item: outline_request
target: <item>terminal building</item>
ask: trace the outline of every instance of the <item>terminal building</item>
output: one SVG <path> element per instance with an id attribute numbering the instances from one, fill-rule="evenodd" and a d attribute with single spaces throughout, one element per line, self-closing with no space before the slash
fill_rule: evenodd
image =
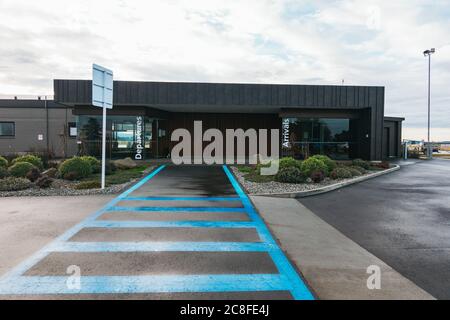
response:
<path id="1" fill-rule="evenodd" d="M 193 132 L 194 121 L 202 121 L 204 130 L 214 128 L 224 131 L 228 129 L 280 129 L 280 154 L 301 159 L 316 154 L 324 154 L 338 160 L 358 158 L 369 160 L 383 160 L 401 156 L 401 134 L 403 118 L 384 117 L 385 87 L 255 84 L 114 81 L 114 109 L 108 110 L 107 123 L 107 151 L 110 158 L 131 157 L 137 159 L 168 158 L 175 142 L 171 142 L 171 132 L 179 127 Z M 15 99 L 0 99 L 0 154 L 47 151 L 56 157 L 68 157 L 78 154 L 99 156 L 101 151 L 101 109 L 91 106 L 92 94 L 91 81 L 56 79 L 54 83 L 54 99 L 49 101 L 42 99 L 29 100 Z"/>

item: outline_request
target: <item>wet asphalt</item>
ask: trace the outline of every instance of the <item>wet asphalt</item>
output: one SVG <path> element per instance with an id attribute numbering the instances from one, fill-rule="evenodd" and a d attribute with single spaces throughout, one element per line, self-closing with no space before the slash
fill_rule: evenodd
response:
<path id="1" fill-rule="evenodd" d="M 402 165 L 402 169 L 391 174 L 370 180 L 329 193 L 299 200 L 303 204 L 325 221 L 375 255 L 438 299 L 450 299 L 450 160 L 435 159 L 431 161 L 411 161 L 415 164 Z"/>

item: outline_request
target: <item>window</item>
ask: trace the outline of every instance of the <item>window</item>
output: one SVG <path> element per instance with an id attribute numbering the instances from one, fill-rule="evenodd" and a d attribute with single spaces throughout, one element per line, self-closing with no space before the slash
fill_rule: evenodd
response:
<path id="1" fill-rule="evenodd" d="M 69 137 L 77 137 L 77 126 L 75 122 L 70 122 L 68 123 Z"/>
<path id="2" fill-rule="evenodd" d="M 15 123 L 13 122 L 0 122 L 0 136 L 5 137 L 14 137 L 15 135 Z"/>
<path id="3" fill-rule="evenodd" d="M 355 120 L 347 119 L 313 118 L 284 118 L 283 123 L 284 134 L 283 147 L 282 151 L 284 156 L 292 156 L 303 159 L 315 154 L 323 154 L 335 159 L 341 160 L 351 158 L 352 154 L 355 149 Z"/>

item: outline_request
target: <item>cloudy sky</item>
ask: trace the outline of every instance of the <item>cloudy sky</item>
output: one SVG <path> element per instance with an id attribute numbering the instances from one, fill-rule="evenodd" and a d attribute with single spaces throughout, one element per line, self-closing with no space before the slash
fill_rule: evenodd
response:
<path id="1" fill-rule="evenodd" d="M 113 69 L 117 80 L 233 82 L 306 84 L 341 84 L 343 80 L 349 85 L 380 85 L 386 87 L 386 115 L 407 117 L 404 134 L 406 138 L 426 138 L 427 90 L 427 61 L 421 52 L 434 46 L 438 52 L 433 56 L 433 74 L 432 137 L 437 140 L 450 140 L 450 0 L 388 0 L 373 1 L 361 0 L 281 0 L 277 1 L 263 0 L 162 0 L 158 1 L 146 0 L 41 0 L 37 1 L 15 0 L 0 0 L 0 94 L 52 94 L 52 78 L 91 78 L 91 64 L 95 62 Z"/>

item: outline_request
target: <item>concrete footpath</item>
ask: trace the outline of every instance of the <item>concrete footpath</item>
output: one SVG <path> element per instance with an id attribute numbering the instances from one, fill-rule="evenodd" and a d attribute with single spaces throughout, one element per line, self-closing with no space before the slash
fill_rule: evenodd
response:
<path id="1" fill-rule="evenodd" d="M 266 197 L 252 196 L 251 199 L 283 249 L 300 270 L 304 277 L 319 299 L 384 299 L 388 300 L 433 299 L 433 297 L 379 259 L 322 220 L 296 200 Z M 379 266 L 381 271 L 381 290 L 368 290 L 367 285 L 367 280 L 369 276 L 366 269 L 372 265 Z"/>
<path id="2" fill-rule="evenodd" d="M 42 197 L 15 197 L 1 198 L 0 217 L 0 276 L 36 251 L 44 246 L 53 240 L 65 231 L 92 213 L 98 210 L 105 204 L 115 197 L 114 195 L 98 195 L 96 196 L 76 196 L 60 197 L 56 196 Z"/>

